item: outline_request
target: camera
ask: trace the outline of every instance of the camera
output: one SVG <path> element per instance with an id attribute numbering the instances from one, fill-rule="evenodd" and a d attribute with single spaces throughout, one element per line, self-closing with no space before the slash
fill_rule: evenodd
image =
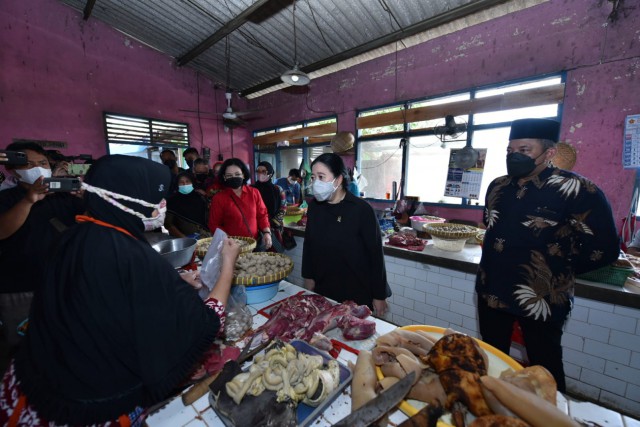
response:
<path id="1" fill-rule="evenodd" d="M 27 165 L 28 161 L 26 153 L 18 151 L 0 150 L 0 165 L 17 166 Z"/>
<path id="2" fill-rule="evenodd" d="M 49 185 L 49 192 L 67 192 L 76 191 L 80 190 L 81 186 L 81 181 L 79 178 L 69 177 L 53 177 L 49 178 L 45 178 L 43 182 Z"/>
<path id="3" fill-rule="evenodd" d="M 74 156 L 66 156 L 57 150 L 46 150 L 47 155 L 52 161 L 57 162 L 63 161 L 70 162 L 74 162 L 75 160 L 92 161 L 92 155 L 88 154 L 82 154 Z"/>

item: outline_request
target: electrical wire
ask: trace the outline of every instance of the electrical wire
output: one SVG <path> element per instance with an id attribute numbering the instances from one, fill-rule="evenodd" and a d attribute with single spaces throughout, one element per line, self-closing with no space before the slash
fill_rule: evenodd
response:
<path id="1" fill-rule="evenodd" d="M 220 120 L 216 120 L 216 125 L 218 144 L 218 149 L 219 149 L 218 153 L 218 157 L 219 159 L 221 155 L 222 156 L 221 144 L 220 139 Z M 220 117 L 219 116 L 217 99 L 216 94 L 216 89 L 214 86 L 214 102 L 216 113 L 216 118 Z"/>
<path id="2" fill-rule="evenodd" d="M 313 20 L 325 44 L 329 49 L 331 51 L 332 55 L 336 55 L 332 47 L 327 41 L 322 30 L 317 22 L 313 8 L 311 6 L 310 0 L 306 0 L 309 7 L 311 14 Z"/>
<path id="3" fill-rule="evenodd" d="M 294 55 L 294 65 L 298 66 L 297 65 L 297 43 L 296 22 L 296 18 L 295 14 L 296 8 L 296 0 L 293 0 L 292 17 L 293 23 Z"/>
<path id="4" fill-rule="evenodd" d="M 200 100 L 200 92 L 199 77 L 200 73 L 196 71 L 196 75 L 197 97 L 197 111 L 198 123 L 201 136 L 200 152 L 202 152 L 203 148 L 204 148 L 203 131 L 201 119 Z"/>
<path id="5" fill-rule="evenodd" d="M 379 167 L 381 166 L 390 160 L 397 152 L 402 147 L 398 147 L 394 152 L 390 154 L 390 156 L 381 163 L 378 164 L 378 165 L 366 167 L 363 167 L 362 170 L 374 169 Z"/>

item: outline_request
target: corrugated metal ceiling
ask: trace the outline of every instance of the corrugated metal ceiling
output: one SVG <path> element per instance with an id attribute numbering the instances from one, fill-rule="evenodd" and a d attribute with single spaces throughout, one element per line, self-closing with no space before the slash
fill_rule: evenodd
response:
<path id="1" fill-rule="evenodd" d="M 150 46 L 176 59 L 178 63 L 198 70 L 223 86 L 228 87 L 244 95 L 263 93 L 282 86 L 279 77 L 284 71 L 292 68 L 297 59 L 301 69 L 307 73 L 317 71 L 350 58 L 445 23 L 489 8 L 506 0 L 296 0 L 224 0 L 220 1 L 192 0 L 60 0 L 73 8 L 90 15 L 88 19 L 97 19 Z M 210 47 L 203 48 L 201 53 L 193 52 L 195 48 L 213 35 L 215 40 Z M 296 32 L 295 44 L 293 34 L 294 16 L 294 3 Z"/>

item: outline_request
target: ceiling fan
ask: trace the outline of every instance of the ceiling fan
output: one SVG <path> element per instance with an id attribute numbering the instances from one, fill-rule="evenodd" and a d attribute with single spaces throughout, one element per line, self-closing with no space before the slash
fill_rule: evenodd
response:
<path id="1" fill-rule="evenodd" d="M 231 104 L 233 93 L 229 89 L 225 93 L 225 97 L 227 101 L 227 106 L 225 110 L 222 114 L 223 120 L 227 126 L 241 126 L 245 124 L 244 120 L 240 119 L 240 117 L 251 113 L 247 112 L 234 111 Z"/>

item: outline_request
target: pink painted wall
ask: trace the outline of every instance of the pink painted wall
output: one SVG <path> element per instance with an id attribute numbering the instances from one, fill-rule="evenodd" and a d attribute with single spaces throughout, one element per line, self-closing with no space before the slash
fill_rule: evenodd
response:
<path id="1" fill-rule="evenodd" d="M 0 145 L 3 149 L 15 138 L 66 141 L 68 145 L 65 154 L 89 153 L 96 157 L 106 154 L 106 147 L 102 111 L 190 123 L 191 145 L 199 149 L 205 146 L 210 148 L 213 161 L 220 152 L 226 159 L 232 155 L 249 162 L 253 156 L 249 140 L 250 134 L 242 129 L 235 129 L 233 151 L 230 137 L 210 114 L 203 115 L 200 124 L 195 113 L 186 113 L 179 110 L 197 110 L 199 93 L 201 111 L 215 112 L 214 96 L 218 103 L 218 110 L 222 112 L 226 103 L 223 90 L 215 89 L 211 81 L 189 69 L 177 69 L 171 58 L 135 41 L 94 19 L 83 21 L 80 13 L 55 0 L 6 0 L 0 9 Z M 241 106 L 245 100 L 234 99 Z"/>
<path id="2" fill-rule="evenodd" d="M 574 170 L 588 177 L 601 187 L 609 199 L 617 219 L 624 218 L 629 208 L 634 179 L 634 171 L 621 169 L 621 145 L 624 119 L 626 115 L 640 113 L 640 26 L 640 8 L 636 2 L 627 2 L 616 23 L 608 23 L 607 17 L 611 10 L 611 3 L 605 1 L 554 0 L 450 34 L 398 52 L 397 80 L 395 54 L 385 56 L 338 73 L 314 80 L 309 85 L 308 106 L 306 93 L 284 90 L 249 101 L 249 108 L 268 109 L 269 122 L 251 122 L 257 128 L 293 122 L 337 113 L 339 130 L 355 131 L 355 110 L 511 80 L 562 71 L 568 72 L 562 120 L 561 139 L 573 145 L 578 150 L 578 160 Z M 438 207 L 433 210 L 441 216 L 480 220 L 482 211 L 470 209 L 449 209 Z"/>
<path id="3" fill-rule="evenodd" d="M 621 168 L 621 142 L 624 116 L 640 112 L 640 89 L 637 81 L 640 64 L 640 32 L 634 22 L 640 22 L 640 7 L 628 5 L 615 24 L 606 22 L 612 4 L 604 1 L 553 0 L 546 3 L 447 35 L 398 52 L 396 79 L 396 55 L 388 55 L 341 72 L 311 81 L 309 88 L 290 88 L 250 101 L 233 99 L 236 106 L 265 109 L 264 119 L 251 122 L 254 128 L 284 124 L 337 113 L 339 130 L 354 131 L 356 110 L 401 101 L 510 80 L 565 70 L 567 79 L 561 138 L 578 148 L 578 161 L 575 170 L 596 182 L 610 199 L 616 218 L 625 217 L 630 201 L 635 172 Z M 232 155 L 231 138 L 206 114 L 201 121 L 179 110 L 197 108 L 198 91 L 201 111 L 215 112 L 214 98 L 221 112 L 225 104 L 223 90 L 215 90 L 211 81 L 188 69 L 177 69 L 169 57 L 140 44 L 94 19 L 84 22 L 79 13 L 55 0 L 6 0 L 0 11 L 0 147 L 4 147 L 14 138 L 60 140 L 69 142 L 68 154 L 88 153 L 98 156 L 106 152 L 101 112 L 109 111 L 189 123 L 193 147 L 210 147 L 213 159 L 220 151 L 226 159 Z M 252 158 L 250 135 L 245 129 L 235 129 L 233 155 L 250 162 Z M 480 220 L 480 210 L 439 208 L 433 210 L 442 216 Z"/>

